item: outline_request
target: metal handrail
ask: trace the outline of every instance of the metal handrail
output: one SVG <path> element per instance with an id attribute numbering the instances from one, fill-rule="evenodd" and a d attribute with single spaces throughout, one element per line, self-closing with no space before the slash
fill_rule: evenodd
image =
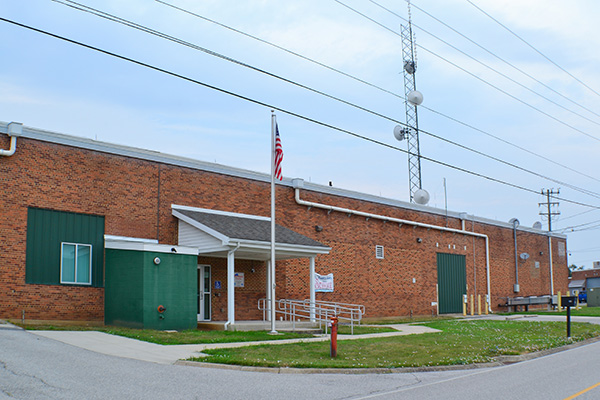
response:
<path id="1" fill-rule="evenodd" d="M 325 333 L 327 333 L 328 325 L 332 317 L 336 316 L 340 322 L 347 321 L 351 327 L 351 333 L 353 334 L 355 324 L 360 325 L 362 318 L 365 313 L 365 309 L 364 305 L 319 301 L 312 302 L 308 299 L 304 300 L 281 299 L 276 302 L 276 315 L 279 314 L 280 318 L 291 322 L 295 330 L 295 323 L 301 319 L 307 319 L 313 322 L 318 322 L 320 329 L 325 322 Z M 270 313 L 270 304 L 264 299 L 259 299 L 258 304 L 258 309 L 263 311 L 263 321 L 266 321 Z"/>

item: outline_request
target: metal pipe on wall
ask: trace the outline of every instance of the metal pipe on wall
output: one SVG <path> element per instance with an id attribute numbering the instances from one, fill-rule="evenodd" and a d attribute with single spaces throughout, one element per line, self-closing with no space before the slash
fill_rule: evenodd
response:
<path id="1" fill-rule="evenodd" d="M 350 215 L 354 215 L 402 224 L 448 232 L 461 234 L 483 238 L 485 239 L 486 247 L 487 293 L 491 300 L 490 270 L 489 251 L 489 239 L 487 235 L 468 231 L 423 223 L 370 213 L 329 205 L 308 201 L 300 199 L 300 190 L 303 186 L 304 181 L 301 179 L 294 179 L 292 183 L 295 190 L 295 200 L 297 204 L 312 207 L 323 209 L 330 211 L 336 211 Z M 491 311 L 491 306 L 488 306 L 490 313 Z"/>

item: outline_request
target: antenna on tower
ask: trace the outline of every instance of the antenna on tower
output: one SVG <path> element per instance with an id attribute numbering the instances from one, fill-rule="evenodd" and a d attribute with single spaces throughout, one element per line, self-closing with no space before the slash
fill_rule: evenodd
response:
<path id="1" fill-rule="evenodd" d="M 420 92 L 416 90 L 416 80 L 415 76 L 417 68 L 417 64 L 414 34 L 412 30 L 410 0 L 408 0 L 408 25 L 402 25 L 401 28 L 404 84 L 405 94 L 406 127 L 396 126 L 394 130 L 394 135 L 397 140 L 407 140 L 410 201 L 419 204 L 427 204 L 429 200 L 429 195 L 427 191 L 422 189 L 421 172 L 421 159 L 419 141 L 418 121 L 417 106 L 421 104 L 423 100 L 423 96 Z"/>

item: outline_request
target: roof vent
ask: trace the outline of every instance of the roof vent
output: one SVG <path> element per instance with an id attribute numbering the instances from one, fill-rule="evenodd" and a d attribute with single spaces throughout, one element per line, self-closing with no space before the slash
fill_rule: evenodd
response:
<path id="1" fill-rule="evenodd" d="M 377 259 L 384 259 L 384 247 L 380 245 L 376 245 L 375 251 L 375 255 Z"/>

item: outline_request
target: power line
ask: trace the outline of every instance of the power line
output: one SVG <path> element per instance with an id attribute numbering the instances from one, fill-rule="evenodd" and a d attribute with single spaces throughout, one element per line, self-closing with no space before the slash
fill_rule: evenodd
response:
<path id="1" fill-rule="evenodd" d="M 476 46 L 507 65 L 539 84 L 558 95 L 569 102 L 599 117 L 600 115 L 592 110 L 575 101 L 568 96 L 563 94 L 546 84 L 520 68 L 516 66 L 467 36 L 425 10 L 412 3 L 411 4 L 412 7 L 417 9 L 436 21 L 454 32 Z M 373 0 L 368 0 L 378 5 L 380 5 Z M 396 15 L 400 18 L 402 17 L 394 13 Z"/>
<path id="2" fill-rule="evenodd" d="M 509 97 L 526 106 L 569 128 L 582 134 L 592 139 L 600 142 L 600 138 L 592 135 L 565 122 L 542 110 L 522 100 L 497 86 L 489 82 L 464 68 L 421 45 L 419 47 L 423 50 L 462 71 L 483 83 L 493 88 Z M 357 10 L 338 0 L 333 0 L 336 2 L 379 26 L 395 35 L 402 36 L 392 29 L 369 17 L 365 14 Z"/>
<path id="3" fill-rule="evenodd" d="M 567 217 L 562 218 L 558 221 L 556 222 L 562 222 L 565 220 L 569 219 L 585 214 L 589 213 L 593 211 L 598 211 L 594 209 L 590 209 L 573 215 L 571 215 Z"/>
<path id="4" fill-rule="evenodd" d="M 157 2 L 172 8 L 217 25 L 234 32 L 268 45 L 312 63 L 337 73 L 371 87 L 392 95 L 399 98 L 403 99 L 405 98 L 391 91 L 376 85 L 357 77 L 308 57 L 266 40 L 250 34 L 222 23 L 185 9 L 161 0 L 154 0 Z"/>
<path id="5" fill-rule="evenodd" d="M 425 29 L 413 23 L 414 26 L 448 46 L 456 51 L 490 70 L 513 83 L 530 92 L 538 96 L 560 108 L 592 123 L 600 126 L 600 122 L 595 121 L 570 109 L 567 108 L 551 99 L 532 89 L 494 68 L 470 55 L 447 41 L 437 36 Z M 393 11 L 373 0 L 367 0 L 379 7 L 402 20 L 407 21 L 406 19 Z"/>
<path id="6" fill-rule="evenodd" d="M 341 132 L 346 134 L 381 146 L 408 154 L 408 151 L 348 130 L 299 114 L 289 110 L 236 93 L 159 67 L 128 57 L 81 42 L 24 24 L 8 19 L 0 17 L 1 21 L 33 31 L 113 57 L 177 78 L 238 98 L 269 109 L 273 109 L 294 117 L 334 130 Z M 421 156 L 424 160 L 471 175 L 518 189 L 526 192 L 538 194 L 536 190 L 531 189 L 495 178 L 425 156 Z M 600 209 L 600 206 L 588 204 L 566 199 L 560 199 L 564 201 L 592 208 Z"/>
<path id="7" fill-rule="evenodd" d="M 520 36 L 482 9 L 469 0 L 466 1 L 492 20 L 509 32 L 514 36 L 536 52 L 559 69 L 564 72 L 591 91 L 597 95 L 600 96 L 598 92 L 589 86 L 562 67 L 548 57 Z"/>
<path id="8" fill-rule="evenodd" d="M 600 229 L 600 224 L 596 224 L 598 225 L 595 225 L 578 229 L 571 229 L 570 232 L 578 232 L 595 230 Z M 566 230 L 562 230 L 563 232 Z"/>
<path id="9" fill-rule="evenodd" d="M 51 0 L 53 1 L 90 14 L 119 23 L 144 32 L 194 49 L 250 69 L 320 95 L 358 109 L 389 121 L 406 126 L 408 125 L 393 118 L 380 113 L 323 92 L 264 70 L 227 56 L 183 40 L 152 29 L 147 27 L 119 17 L 70 0 Z M 565 182 L 560 181 L 493 156 L 424 130 L 420 130 L 420 132 L 473 153 L 530 174 L 559 184 L 595 198 L 600 198 L 600 193 L 596 193 Z M 408 152 L 409 156 L 415 153 Z"/>
<path id="10" fill-rule="evenodd" d="M 584 227 L 588 225 L 591 225 L 600 223 L 600 220 L 596 220 L 594 221 L 588 222 L 581 224 L 571 226 L 567 227 L 561 229 L 561 231 L 571 230 L 575 228 L 579 228 Z"/>
<path id="11" fill-rule="evenodd" d="M 518 145 L 507 140 L 492 134 L 486 131 L 442 113 L 436 110 L 432 109 L 425 105 L 421 105 L 420 107 L 446 118 L 454 122 L 481 133 L 497 140 L 511 146 L 542 159 L 566 169 L 582 176 L 584 176 L 600 183 L 600 179 L 597 178 L 574 169 L 563 164 Z"/>
<path id="12" fill-rule="evenodd" d="M 405 100 L 404 97 L 393 92 L 357 77 L 313 59 L 300 54 L 278 45 L 225 24 L 161 0 L 154 0 L 157 2 L 163 4 L 172 8 L 214 24 L 273 47 L 312 63 L 374 88 L 403 100 Z M 452 121 L 474 130 L 516 148 L 521 150 L 553 164 L 590 179 L 600 182 L 600 179 L 574 169 L 556 161 L 508 141 L 467 123 L 461 121 L 424 105 L 420 107 L 426 109 Z M 65 0 L 73 3 L 73 1 Z"/>

